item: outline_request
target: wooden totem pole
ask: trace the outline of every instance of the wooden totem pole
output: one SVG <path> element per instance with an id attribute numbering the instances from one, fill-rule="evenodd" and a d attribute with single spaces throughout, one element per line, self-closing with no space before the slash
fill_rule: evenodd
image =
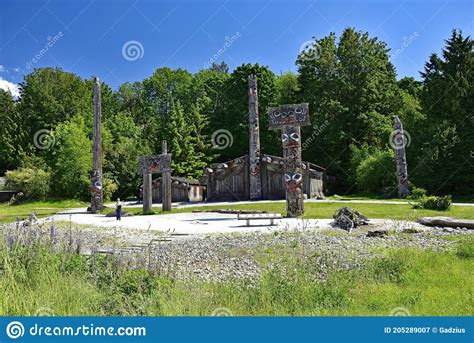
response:
<path id="1" fill-rule="evenodd" d="M 171 168 L 171 154 L 167 154 L 167 142 L 162 140 L 162 154 L 160 155 L 163 160 L 167 160 L 169 155 L 169 163 L 163 162 L 163 167 L 161 171 L 162 173 L 162 179 L 161 183 L 162 189 L 162 212 L 171 211 L 172 207 L 172 191 Z"/>
<path id="2" fill-rule="evenodd" d="M 286 187 L 287 217 L 296 217 L 304 214 L 303 175 L 305 166 L 302 162 L 301 149 L 301 126 L 310 125 L 308 103 L 302 104 L 292 104 L 275 107 L 269 109 L 269 129 L 281 129 L 281 137 L 283 148 L 283 156 L 285 160 L 284 171 L 284 180 Z"/>
<path id="3" fill-rule="evenodd" d="M 171 211 L 172 205 L 171 173 L 171 154 L 167 154 L 167 145 L 166 141 L 162 141 L 162 154 L 155 156 L 143 156 L 140 158 L 139 167 L 140 172 L 143 176 L 143 213 L 149 213 L 152 208 L 152 173 L 162 173 L 162 211 Z"/>
<path id="4" fill-rule="evenodd" d="M 249 181 L 250 192 L 249 192 L 251 201 L 261 199 L 262 195 L 261 186 L 260 163 L 260 149 L 259 126 L 258 97 L 257 82 L 256 75 L 248 75 L 249 100 L 249 156 L 250 182 Z"/>
<path id="5" fill-rule="evenodd" d="M 102 170 L 102 148 L 101 125 L 101 95 L 100 82 L 98 78 L 95 78 L 94 83 L 94 118 L 93 141 L 93 170 L 91 180 L 91 204 L 90 208 L 92 213 L 97 213 L 103 209 L 103 193 Z"/>
<path id="6" fill-rule="evenodd" d="M 399 198 L 404 198 L 409 195 L 408 175 L 407 171 L 406 154 L 405 150 L 407 143 L 407 139 L 404 132 L 402 124 L 398 116 L 394 116 L 393 125 L 394 130 L 393 134 L 393 138 L 391 141 L 395 150 L 396 158 L 397 171 L 398 185 L 398 194 Z"/>

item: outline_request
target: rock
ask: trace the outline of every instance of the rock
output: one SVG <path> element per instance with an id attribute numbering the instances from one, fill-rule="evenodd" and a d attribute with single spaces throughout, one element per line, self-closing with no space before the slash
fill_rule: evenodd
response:
<path id="1" fill-rule="evenodd" d="M 388 230 L 371 230 L 373 231 L 368 231 L 367 236 L 368 237 L 384 237 L 388 236 Z"/>
<path id="2" fill-rule="evenodd" d="M 406 228 L 402 230 L 402 234 L 403 233 L 413 234 L 422 232 L 421 230 L 414 228 Z"/>
<path id="3" fill-rule="evenodd" d="M 367 217 L 356 211 L 348 207 L 342 207 L 336 211 L 333 216 L 334 220 L 334 225 L 345 230 L 349 232 L 354 228 L 360 225 L 364 225 L 368 224 L 369 220 Z"/>
<path id="4" fill-rule="evenodd" d="M 128 217 L 133 216 L 132 214 L 125 212 L 122 211 L 121 216 L 122 217 Z M 116 215 L 115 211 L 111 212 L 110 212 L 106 214 L 106 217 L 115 217 Z"/>

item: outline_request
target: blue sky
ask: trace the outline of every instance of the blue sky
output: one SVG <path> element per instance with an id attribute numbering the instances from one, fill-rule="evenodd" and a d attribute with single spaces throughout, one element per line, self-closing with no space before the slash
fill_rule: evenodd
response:
<path id="1" fill-rule="evenodd" d="M 127 81 L 140 81 L 150 76 L 158 67 L 185 68 L 192 72 L 202 69 L 216 56 L 217 62 L 223 60 L 232 68 L 246 62 L 268 65 L 275 73 L 296 71 L 295 60 L 303 45 L 314 36 L 323 37 L 333 30 L 338 36 L 345 27 L 352 26 L 386 42 L 392 50 L 392 59 L 399 78 L 406 76 L 418 77 L 430 53 L 439 52 L 453 28 L 461 28 L 465 34 L 472 35 L 474 16 L 474 1 L 374 1 L 308 1 L 304 0 L 284 1 L 273 0 L 217 1 L 116 1 L 106 0 L 62 1 L 34 0 L 3 0 L 0 6 L 0 86 L 18 84 L 34 67 L 58 66 L 86 78 L 96 75 L 114 88 Z"/>

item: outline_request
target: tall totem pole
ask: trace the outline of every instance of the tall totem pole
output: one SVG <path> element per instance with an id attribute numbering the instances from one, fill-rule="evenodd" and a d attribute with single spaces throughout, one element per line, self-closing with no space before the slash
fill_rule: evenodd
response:
<path id="1" fill-rule="evenodd" d="M 283 156 L 285 160 L 284 171 L 284 181 L 286 185 L 287 217 L 296 217 L 302 215 L 304 211 L 303 174 L 305 166 L 302 162 L 301 143 L 301 126 L 310 125 L 309 110 L 309 105 L 305 103 L 303 104 L 291 104 L 274 107 L 269 109 L 269 129 L 282 129 L 281 137 L 283 148 Z"/>
<path id="2" fill-rule="evenodd" d="M 91 204 L 90 208 L 92 213 L 97 213 L 103 209 L 103 193 L 102 170 L 102 146 L 101 123 L 101 92 L 99 79 L 96 77 L 94 80 L 94 117 L 93 140 L 93 171 L 91 179 Z"/>
<path id="3" fill-rule="evenodd" d="M 258 98 L 257 79 L 256 75 L 248 75 L 249 101 L 249 152 L 250 186 L 250 200 L 257 200 L 262 198 L 261 188 L 260 161 L 260 149 L 259 126 Z"/>
<path id="4" fill-rule="evenodd" d="M 393 123 L 394 132 L 392 134 L 393 148 L 394 146 L 396 157 L 397 172 L 398 184 L 398 194 L 399 198 L 404 198 L 409 195 L 408 175 L 407 171 L 406 154 L 405 149 L 407 145 L 406 137 L 403 128 L 402 124 L 398 116 L 394 116 Z"/>

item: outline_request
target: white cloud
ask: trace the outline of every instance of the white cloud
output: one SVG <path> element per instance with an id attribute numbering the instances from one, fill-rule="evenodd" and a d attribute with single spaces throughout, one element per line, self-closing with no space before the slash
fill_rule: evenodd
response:
<path id="1" fill-rule="evenodd" d="M 0 65 L 0 72 L 4 72 L 5 71 L 5 67 L 2 65 Z"/>
<path id="2" fill-rule="evenodd" d="M 4 79 L 0 77 L 0 89 L 2 89 L 10 92 L 14 98 L 18 98 L 20 95 L 19 88 L 18 84 L 13 83 Z"/>
<path id="3" fill-rule="evenodd" d="M 18 73 L 19 71 L 20 73 L 20 68 L 18 67 L 14 68 L 13 70 Z"/>

